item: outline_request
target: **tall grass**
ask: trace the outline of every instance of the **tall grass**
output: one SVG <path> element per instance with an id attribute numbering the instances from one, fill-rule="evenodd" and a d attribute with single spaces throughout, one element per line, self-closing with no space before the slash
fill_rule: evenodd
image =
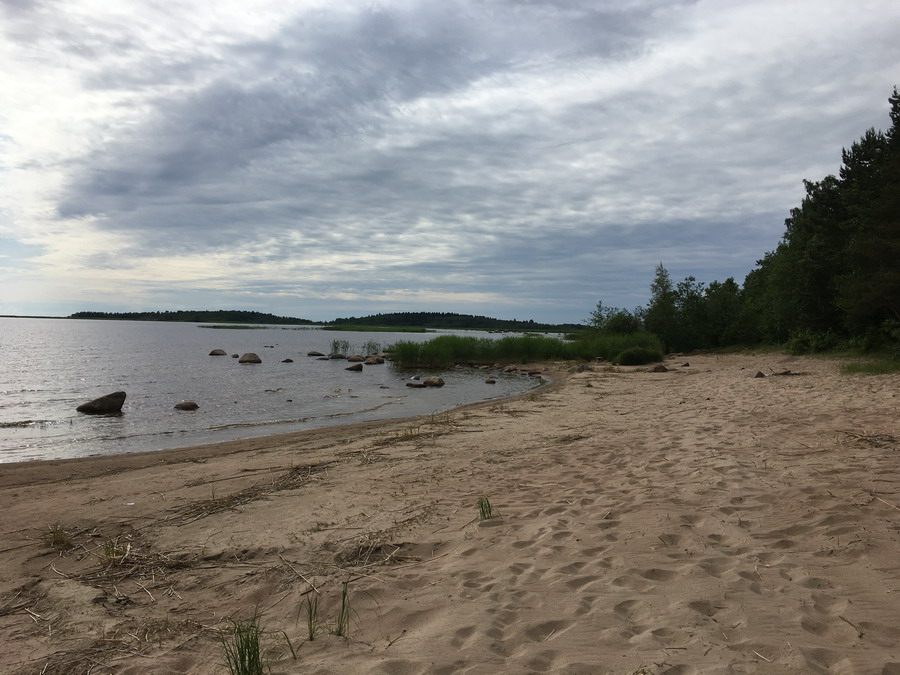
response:
<path id="1" fill-rule="evenodd" d="M 661 358 L 661 347 L 658 338 L 648 333 L 617 334 L 588 333 L 573 341 L 564 341 L 558 338 L 534 335 L 496 339 L 466 336 L 444 335 L 422 343 L 400 342 L 392 347 L 394 363 L 401 367 L 417 367 L 444 368 L 460 363 L 464 364 L 523 363 L 548 360 L 589 360 L 599 357 L 612 362 L 621 352 L 632 347 L 642 347 Z"/>
<path id="2" fill-rule="evenodd" d="M 225 657 L 225 665 L 231 675 L 263 675 L 265 662 L 262 652 L 261 641 L 262 632 L 259 627 L 258 618 L 255 616 L 246 620 L 231 620 L 232 624 L 231 630 L 223 633 L 221 639 Z"/>

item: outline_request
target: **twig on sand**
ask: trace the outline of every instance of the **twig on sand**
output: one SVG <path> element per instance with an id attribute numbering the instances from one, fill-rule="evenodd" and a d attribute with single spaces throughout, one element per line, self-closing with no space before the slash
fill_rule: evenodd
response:
<path id="1" fill-rule="evenodd" d="M 400 635 L 399 635 L 395 638 L 389 640 L 385 648 L 386 649 L 390 647 L 396 642 L 398 641 L 405 636 L 406 632 L 407 632 L 406 629 L 403 629 Z"/>
<path id="2" fill-rule="evenodd" d="M 873 495 L 875 499 L 895 509 L 900 510 L 900 507 L 897 506 L 877 496 Z"/>
<path id="3" fill-rule="evenodd" d="M 301 579 L 307 583 L 312 589 L 316 594 L 320 594 L 319 590 L 315 586 L 313 583 L 302 574 L 287 560 L 283 556 L 279 554 L 279 558 Z"/>
<path id="4" fill-rule="evenodd" d="M 769 663 L 773 662 L 772 661 L 771 659 L 767 658 L 758 652 L 754 650 L 752 650 L 753 653 L 760 658 Z"/>
<path id="5" fill-rule="evenodd" d="M 859 638 L 863 637 L 865 633 L 857 626 L 852 622 L 847 619 L 844 616 L 840 615 L 837 617 L 846 623 L 856 630 Z"/>
<path id="6" fill-rule="evenodd" d="M 155 602 L 155 599 L 148 589 L 143 585 L 135 580 L 136 585 L 140 587 L 150 598 L 151 602 Z"/>

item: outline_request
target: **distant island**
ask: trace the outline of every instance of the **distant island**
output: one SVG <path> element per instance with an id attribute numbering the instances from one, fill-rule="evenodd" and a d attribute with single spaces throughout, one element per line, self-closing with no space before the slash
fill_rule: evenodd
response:
<path id="1" fill-rule="evenodd" d="M 87 319 L 141 321 L 181 322 L 201 323 L 206 322 L 229 323 L 249 323 L 287 325 L 313 325 L 317 322 L 300 318 L 284 317 L 262 312 L 239 310 L 178 310 L 180 311 L 130 312 L 118 312 L 114 313 L 90 311 L 77 312 L 67 317 L 74 319 Z"/>
<path id="2" fill-rule="evenodd" d="M 133 312 L 105 312 L 87 311 L 77 312 L 67 317 L 74 319 L 208 323 L 291 325 L 315 325 L 342 330 L 378 328 L 458 329 L 508 331 L 573 332 L 583 330 L 585 326 L 578 324 L 553 324 L 537 323 L 533 320 L 505 320 L 482 316 L 442 312 L 406 312 L 379 314 L 360 317 L 338 318 L 330 322 L 315 322 L 308 319 L 279 316 L 262 312 L 238 310 L 181 310 L 177 311 Z"/>
<path id="3" fill-rule="evenodd" d="M 551 324 L 537 323 L 533 320 L 504 320 L 483 316 L 441 312 L 400 312 L 396 313 L 376 314 L 363 317 L 339 318 L 325 325 L 331 327 L 351 326 L 368 327 L 415 327 L 427 329 L 464 329 L 510 331 L 527 331 L 570 332 L 583 330 L 586 326 L 578 324 Z"/>

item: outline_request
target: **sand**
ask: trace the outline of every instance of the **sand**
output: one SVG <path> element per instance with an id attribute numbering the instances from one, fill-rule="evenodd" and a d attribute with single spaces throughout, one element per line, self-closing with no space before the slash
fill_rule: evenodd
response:
<path id="1" fill-rule="evenodd" d="M 233 621 L 259 614 L 263 647 L 273 673 L 655 673 L 900 673 L 900 376 L 842 376 L 835 360 L 798 358 L 775 354 L 670 358 L 668 373 L 595 365 L 530 395 L 426 418 L 344 427 L 163 453 L 0 466 L 0 673 L 226 673 L 222 642 Z M 343 584 L 348 582 L 349 636 L 334 635 Z M 306 600 L 316 598 L 320 628 L 313 641 L 307 639 Z M 500 516 L 481 522 L 475 503 L 485 495 Z M 47 543 L 55 525 L 59 541 L 75 548 L 58 552 Z"/>

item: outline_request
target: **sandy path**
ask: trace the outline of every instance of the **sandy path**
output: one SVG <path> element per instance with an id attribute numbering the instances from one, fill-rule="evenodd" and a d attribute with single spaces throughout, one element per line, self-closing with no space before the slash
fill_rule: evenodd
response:
<path id="1" fill-rule="evenodd" d="M 693 356 L 668 363 L 672 373 L 599 369 L 573 374 L 549 391 L 424 419 L 328 430 L 141 457 L 0 467 L 0 508 L 4 514 L 0 547 L 0 673 L 225 673 L 218 630 L 258 610 L 274 673 L 829 673 L 900 673 L 900 432 L 898 376 L 841 376 L 834 361 L 769 356 Z M 307 643 L 303 599 L 318 596 L 320 621 L 326 628 L 334 624 L 342 584 L 347 579 L 352 613 L 349 640 L 323 631 Z M 77 548 L 61 554 L 46 546 L 48 525 L 60 524 Z M 488 496 L 502 517 L 478 522 L 475 503 L 480 494 Z M 801 375 L 753 379 L 753 373 L 788 369 Z M 280 630 L 291 638 L 295 661 Z"/>

